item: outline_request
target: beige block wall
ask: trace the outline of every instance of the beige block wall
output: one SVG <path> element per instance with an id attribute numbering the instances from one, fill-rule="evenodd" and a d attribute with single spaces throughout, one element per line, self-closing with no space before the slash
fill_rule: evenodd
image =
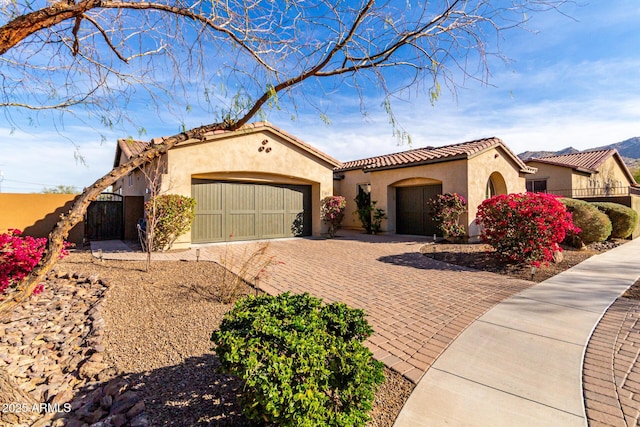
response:
<path id="1" fill-rule="evenodd" d="M 25 235 L 36 237 L 47 237 L 59 219 L 60 215 L 69 211 L 73 202 L 77 195 L 69 194 L 24 194 L 0 193 L 0 233 L 4 233 L 9 229 L 21 229 Z M 77 244 L 82 244 L 84 233 L 84 224 L 81 222 L 72 229 L 67 240 Z"/>
<path id="2" fill-rule="evenodd" d="M 322 198 L 333 195 L 333 166 L 268 130 L 231 136 L 220 135 L 204 142 L 189 142 L 181 144 L 168 152 L 168 178 L 163 180 L 163 190 L 170 193 L 191 196 L 191 178 L 230 180 L 247 180 L 255 182 L 312 185 L 312 235 L 320 235 L 324 230 L 320 217 L 320 206 Z M 179 238 L 174 248 L 189 246 L 191 237 L 189 233 Z M 264 139 L 269 142 L 263 146 Z M 271 149 L 267 154 L 266 147 Z M 259 151 L 264 146 L 265 150 Z"/>

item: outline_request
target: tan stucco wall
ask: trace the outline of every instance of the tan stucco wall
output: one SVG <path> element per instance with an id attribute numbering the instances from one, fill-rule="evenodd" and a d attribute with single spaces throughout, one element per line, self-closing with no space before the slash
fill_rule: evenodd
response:
<path id="1" fill-rule="evenodd" d="M 371 183 L 371 199 L 377 201 L 377 207 L 384 209 L 388 218 L 382 225 L 382 231 L 394 233 L 396 229 L 396 187 L 417 186 L 442 183 L 442 193 L 457 193 L 468 199 L 469 213 L 460 219 L 467 227 L 471 237 L 479 234 L 474 221 L 479 204 L 485 199 L 487 181 L 492 174 L 502 178 L 498 184 L 498 191 L 509 193 L 525 192 L 525 178 L 520 172 L 520 167 L 501 149 L 496 148 L 480 154 L 468 160 L 466 159 L 364 173 L 361 169 L 342 172 L 338 173 L 345 176 L 335 185 L 336 193 L 347 197 L 347 212 L 342 226 L 361 228 L 357 216 L 353 214 L 356 208 L 354 200 L 358 184 Z"/>
<path id="2" fill-rule="evenodd" d="M 21 229 L 25 235 L 36 237 L 47 237 L 62 213 L 66 213 L 70 210 L 72 202 L 78 196 L 71 194 L 23 194 L 1 193 L 0 198 L 0 233 L 4 233 L 9 229 Z M 81 222 L 72 229 L 67 240 L 77 244 L 81 244 L 84 236 L 84 224 Z"/>
<path id="3" fill-rule="evenodd" d="M 632 195 L 628 197 L 630 197 L 630 207 L 635 210 L 638 214 L 640 217 L 640 196 Z M 632 239 L 636 239 L 636 238 L 640 237 L 640 220 L 636 228 L 632 234 Z"/>
<path id="4" fill-rule="evenodd" d="M 456 192 L 466 197 L 467 189 L 466 183 L 467 179 L 467 172 L 464 160 L 456 161 L 374 172 L 372 174 L 372 200 L 378 200 L 378 206 L 386 210 L 388 219 L 383 222 L 382 230 L 396 233 L 396 188 L 404 186 L 415 186 L 442 183 L 442 193 L 449 193 Z"/>
<path id="5" fill-rule="evenodd" d="M 567 167 L 558 166 L 532 161 L 526 164 L 539 170 L 534 174 L 527 174 L 526 179 L 547 179 L 547 192 L 564 191 L 572 190 L 573 180 L 573 176 L 572 169 Z"/>
<path id="6" fill-rule="evenodd" d="M 358 184 L 370 184 L 370 174 L 364 172 L 360 169 L 338 173 L 345 178 L 334 181 L 334 194 L 344 196 L 346 200 L 346 212 L 341 227 L 353 229 L 363 229 L 356 213 L 357 208 L 355 200 L 357 193 Z M 378 204 L 378 207 L 381 207 L 386 210 L 387 209 Z"/>
<path id="7" fill-rule="evenodd" d="M 631 183 L 614 157 L 612 156 L 605 161 L 598 169 L 598 173 L 590 176 L 586 176 L 574 173 L 572 181 L 573 189 L 590 188 L 604 188 L 606 183 L 609 181 L 615 187 L 628 187 Z"/>
<path id="8" fill-rule="evenodd" d="M 598 173 L 579 172 L 568 167 L 552 165 L 532 161 L 527 164 L 538 169 L 537 173 L 526 175 L 527 179 L 547 179 L 547 191 L 552 192 L 565 191 L 564 195 L 571 196 L 570 190 L 578 190 L 592 188 L 604 188 L 607 181 L 612 180 L 614 185 L 625 187 L 632 184 L 617 160 L 612 156 L 605 161 L 598 169 Z M 578 196 L 585 196 L 579 192 Z"/>
<path id="9" fill-rule="evenodd" d="M 146 191 L 148 184 L 147 179 L 142 171 L 137 169 L 130 174 L 133 178 L 129 186 L 130 180 L 128 175 L 118 180 L 113 186 L 113 192 L 120 194 L 123 196 L 144 196 L 148 199 L 148 195 Z M 120 157 L 120 164 L 126 163 L 127 160 L 123 153 Z M 149 174 L 151 180 L 153 175 Z"/>
<path id="10" fill-rule="evenodd" d="M 442 183 L 444 193 L 451 192 L 457 192 L 466 197 L 467 189 L 467 171 L 464 160 L 447 162 L 370 172 L 371 194 L 371 200 L 377 201 L 377 207 L 385 210 L 388 218 L 382 224 L 382 231 L 396 233 L 396 187 L 409 186 L 416 186 Z M 356 182 L 352 181 L 353 185 L 349 186 L 355 191 Z"/>
<path id="11" fill-rule="evenodd" d="M 468 170 L 468 192 L 463 195 L 467 198 L 468 206 L 467 223 L 469 236 L 474 237 L 479 235 L 479 230 L 475 223 L 475 219 L 477 212 L 477 207 L 486 199 L 486 188 L 489 178 L 492 177 L 498 194 L 522 193 L 526 191 L 526 181 L 524 176 L 520 171 L 520 166 L 515 163 L 501 148 L 494 148 L 469 159 L 467 164 Z"/>
<path id="12" fill-rule="evenodd" d="M 320 204 L 322 198 L 333 195 L 333 166 L 290 142 L 286 139 L 267 130 L 262 130 L 258 132 L 234 133 L 230 135 L 217 135 L 204 142 L 188 141 L 168 151 L 168 178 L 163 179 L 163 190 L 170 193 L 191 196 L 191 178 L 231 180 L 241 180 L 271 183 L 312 185 L 312 233 L 319 236 L 324 230 L 320 217 Z M 180 238 L 173 247 L 183 247 L 189 244 L 191 237 L 189 233 Z M 260 147 L 266 148 L 259 152 Z"/>

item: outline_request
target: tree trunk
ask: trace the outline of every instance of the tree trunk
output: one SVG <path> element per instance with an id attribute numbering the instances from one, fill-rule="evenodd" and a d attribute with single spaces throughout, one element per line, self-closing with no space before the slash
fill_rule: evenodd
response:
<path id="1" fill-rule="evenodd" d="M 20 389 L 19 389 L 12 376 L 4 370 L 0 370 L 0 404 L 4 405 L 0 411 L 0 425 L 31 425 L 39 416 L 37 411 L 32 410 L 37 403 L 32 396 Z"/>
<path id="2" fill-rule="evenodd" d="M 156 141 L 152 140 L 150 146 L 138 155 L 122 165 L 113 169 L 103 177 L 97 180 L 92 186 L 85 188 L 82 194 L 76 200 L 67 214 L 63 214 L 48 237 L 48 242 L 42 259 L 29 276 L 24 279 L 4 300 L 0 301 L 0 319 L 6 317 L 10 310 L 30 296 L 37 285 L 45 280 L 46 276 L 59 259 L 59 255 L 64 246 L 64 242 L 72 228 L 82 220 L 90 202 L 94 200 L 105 190 L 119 179 L 141 166 L 164 154 L 175 145 L 190 139 L 202 139 L 206 133 L 218 130 L 235 130 L 238 126 L 227 124 L 210 124 Z"/>

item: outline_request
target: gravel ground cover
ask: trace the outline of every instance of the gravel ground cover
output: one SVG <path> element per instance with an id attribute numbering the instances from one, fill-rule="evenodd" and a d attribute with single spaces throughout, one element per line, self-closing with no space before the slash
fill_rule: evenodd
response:
<path id="1" fill-rule="evenodd" d="M 89 275 L 96 274 L 111 282 L 104 313 L 106 328 L 104 340 L 105 358 L 114 367 L 119 375 L 133 384 L 133 388 L 144 396 L 151 426 L 234 426 L 249 425 L 237 404 L 238 391 L 241 384 L 234 378 L 217 373 L 219 362 L 211 348 L 210 335 L 219 325 L 223 316 L 233 305 L 218 302 L 221 267 L 211 262 L 178 262 L 170 261 L 154 262 L 149 272 L 144 271 L 145 263 L 130 261 L 99 261 L 86 252 L 77 251 L 60 262 L 56 268 Z M 371 426 L 391 426 L 414 385 L 399 374 L 385 370 L 386 381 L 378 392 L 372 413 Z M 241 291 L 245 294 L 256 293 L 254 289 L 247 286 Z"/>

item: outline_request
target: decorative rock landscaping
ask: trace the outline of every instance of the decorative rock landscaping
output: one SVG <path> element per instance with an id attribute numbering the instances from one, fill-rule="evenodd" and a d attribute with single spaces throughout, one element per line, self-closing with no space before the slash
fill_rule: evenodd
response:
<path id="1" fill-rule="evenodd" d="M 95 276 L 86 277 L 62 272 L 53 272 L 41 294 L 32 296 L 27 302 L 14 310 L 8 318 L 0 322 L 0 366 L 8 375 L 5 379 L 15 387 L 14 402 L 0 402 L 0 425 L 13 426 L 32 425 L 36 427 L 53 426 L 67 426 L 118 427 L 126 425 L 140 427 L 149 426 L 144 401 L 125 379 L 116 377 L 117 373 L 104 358 L 103 338 L 105 322 L 102 316 L 105 295 L 110 283 Z"/>

